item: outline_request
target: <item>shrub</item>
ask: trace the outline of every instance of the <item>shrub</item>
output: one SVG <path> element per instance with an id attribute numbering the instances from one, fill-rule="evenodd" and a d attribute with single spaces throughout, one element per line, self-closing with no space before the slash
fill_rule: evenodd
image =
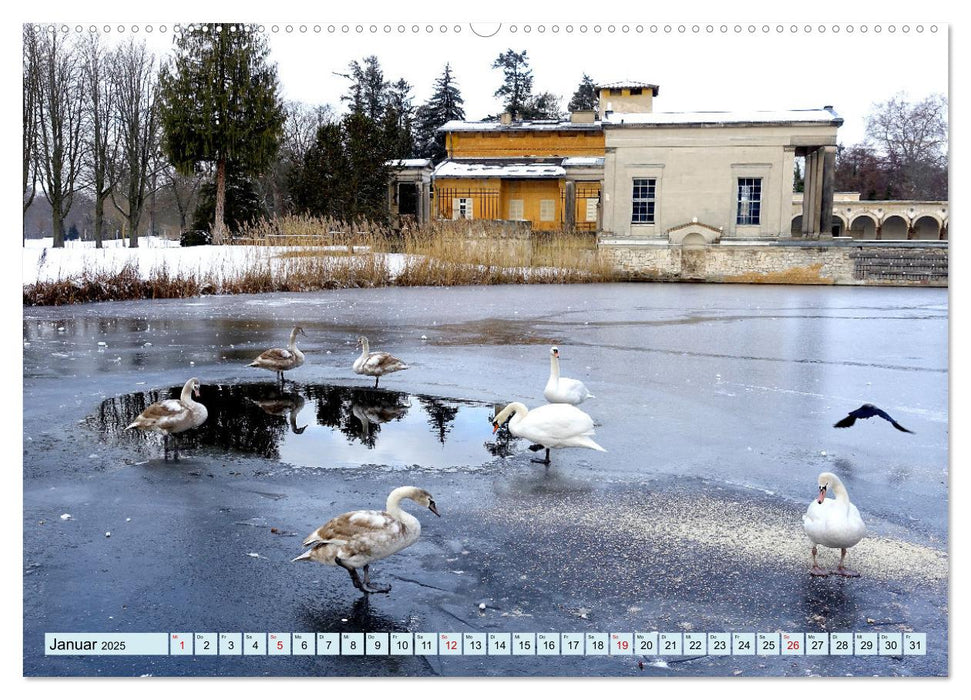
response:
<path id="1" fill-rule="evenodd" d="M 182 232 L 180 238 L 180 245 L 183 247 L 188 247 L 202 245 L 207 245 L 211 244 L 211 232 L 199 229 L 191 229 Z"/>

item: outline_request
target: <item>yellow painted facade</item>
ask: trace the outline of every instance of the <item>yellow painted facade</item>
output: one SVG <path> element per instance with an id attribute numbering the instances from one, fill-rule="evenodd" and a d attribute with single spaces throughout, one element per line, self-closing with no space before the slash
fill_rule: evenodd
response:
<path id="1" fill-rule="evenodd" d="M 456 131 L 446 133 L 446 147 L 450 158 L 525 157 L 537 157 L 604 156 L 605 138 L 602 130 L 539 130 L 531 131 L 510 129 L 512 130 Z"/>
<path id="2" fill-rule="evenodd" d="M 440 219 L 467 218 L 497 220 L 528 220 L 535 231 L 552 231 L 562 229 L 566 222 L 566 178 L 507 177 L 499 178 L 470 178 L 437 176 L 434 183 L 437 215 Z M 605 155 L 604 134 L 601 128 L 532 129 L 515 127 L 510 129 L 484 129 L 480 131 L 452 131 L 446 133 L 446 147 L 450 159 L 531 158 L 601 157 Z M 600 185 L 598 181 L 576 181 L 575 223 L 578 230 L 596 230 L 599 217 Z"/>
<path id="3" fill-rule="evenodd" d="M 555 230 L 562 227 L 563 215 L 562 183 L 558 180 L 504 180 L 501 185 L 502 219 L 518 219 L 531 221 L 533 230 Z"/>

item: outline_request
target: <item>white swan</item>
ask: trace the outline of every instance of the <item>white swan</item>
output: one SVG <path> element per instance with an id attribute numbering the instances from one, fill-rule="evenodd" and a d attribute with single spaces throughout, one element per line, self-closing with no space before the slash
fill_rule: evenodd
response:
<path id="1" fill-rule="evenodd" d="M 410 368 L 404 362 L 388 353 L 381 351 L 370 352 L 368 338 L 360 336 L 356 345 L 363 351 L 353 364 L 354 373 L 375 377 L 375 388 L 377 388 L 380 377 L 386 374 Z"/>
<path id="2" fill-rule="evenodd" d="M 372 586 L 369 577 L 369 563 L 389 556 L 415 543 L 421 535 L 421 525 L 418 519 L 401 509 L 400 500 L 408 498 L 426 507 L 440 517 L 432 496 L 425 490 L 410 485 L 394 489 L 388 497 L 385 511 L 361 510 L 343 514 L 332 519 L 309 535 L 302 544 L 310 549 L 291 561 L 316 561 L 323 564 L 340 566 L 348 571 L 355 587 L 364 593 L 389 592 L 392 586 Z M 363 567 L 363 582 L 356 571 L 357 567 Z"/>
<path id="3" fill-rule="evenodd" d="M 182 390 L 180 399 L 169 399 L 154 403 L 144 409 L 125 430 L 136 428 L 143 431 L 154 431 L 163 433 L 164 459 L 167 460 L 169 451 L 168 440 L 170 434 L 176 434 L 202 425 L 208 417 L 208 411 L 204 405 L 193 400 L 192 395 L 200 396 L 200 381 L 196 378 L 192 378 L 187 381 Z M 174 450 L 174 460 L 179 461 L 177 441 Z"/>
<path id="4" fill-rule="evenodd" d="M 291 332 L 288 348 L 271 348 L 260 354 L 249 366 L 261 368 L 277 372 L 279 382 L 283 384 L 283 372 L 297 368 L 304 363 L 305 355 L 296 347 L 296 335 L 301 334 L 306 335 L 300 326 L 295 326 Z"/>
<path id="5" fill-rule="evenodd" d="M 859 542 L 864 536 L 866 529 L 857 507 L 851 503 L 847 490 L 840 479 L 834 474 L 825 471 L 818 476 L 819 496 L 812 501 L 803 517 L 804 530 L 813 543 L 812 551 L 813 565 L 810 573 L 815 576 L 825 576 L 834 573 L 850 577 L 860 576 L 857 572 L 847 569 L 843 565 L 847 550 Z M 817 545 L 841 549 L 841 556 L 835 573 L 819 567 L 817 561 Z M 825 498 L 827 491 L 832 491 L 834 499 Z"/>
<path id="6" fill-rule="evenodd" d="M 561 403 L 577 405 L 590 398 L 595 398 L 581 381 L 560 376 L 558 348 L 554 346 L 550 350 L 550 356 L 551 370 L 549 379 L 544 390 L 544 397 L 551 403 Z"/>
<path id="7" fill-rule="evenodd" d="M 535 451 L 546 448 L 545 460 L 533 459 L 532 461 L 550 465 L 550 448 L 583 447 L 605 452 L 607 451 L 590 438 L 595 433 L 593 421 L 589 415 L 572 405 L 555 403 L 541 406 L 531 410 L 519 402 L 511 402 L 493 418 L 493 433 L 509 419 L 509 431 L 515 436 L 527 439 L 535 443 L 529 448 Z"/>

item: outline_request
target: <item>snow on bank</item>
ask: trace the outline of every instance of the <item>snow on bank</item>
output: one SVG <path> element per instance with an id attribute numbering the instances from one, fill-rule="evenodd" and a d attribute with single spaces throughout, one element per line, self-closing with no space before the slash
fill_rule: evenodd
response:
<path id="1" fill-rule="evenodd" d="M 193 276 L 216 280 L 224 280 L 239 276 L 246 270 L 280 259 L 281 254 L 313 250 L 327 250 L 327 248 L 308 248 L 261 246 L 204 246 L 180 247 L 178 242 L 154 237 L 139 238 L 139 248 L 127 248 L 121 240 L 106 240 L 102 249 L 95 248 L 93 242 L 68 241 L 63 248 L 52 248 L 52 238 L 27 240 L 22 251 L 22 285 L 78 278 L 86 273 L 91 275 L 116 273 L 129 264 L 136 265 L 141 279 L 148 279 L 153 273 L 164 269 L 172 276 Z M 405 255 L 386 255 L 391 274 L 396 276 L 404 267 Z"/>

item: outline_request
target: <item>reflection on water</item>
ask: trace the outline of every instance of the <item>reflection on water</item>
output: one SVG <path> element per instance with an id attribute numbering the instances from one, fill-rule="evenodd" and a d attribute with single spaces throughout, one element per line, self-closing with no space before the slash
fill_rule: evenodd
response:
<path id="1" fill-rule="evenodd" d="M 201 447 L 230 451 L 286 462 L 295 466 L 344 467 L 372 464 L 432 467 L 478 466 L 508 449 L 508 439 L 490 443 L 493 406 L 463 400 L 414 395 L 388 390 L 348 386 L 288 384 L 284 390 L 272 383 L 227 384 L 204 384 L 198 400 L 209 409 L 206 424 L 178 436 L 181 452 Z M 107 438 L 150 453 L 157 448 L 158 436 L 123 430 L 150 403 L 180 396 L 181 386 L 164 390 L 130 394 L 102 401 L 97 413 L 88 418 L 88 424 Z"/>

